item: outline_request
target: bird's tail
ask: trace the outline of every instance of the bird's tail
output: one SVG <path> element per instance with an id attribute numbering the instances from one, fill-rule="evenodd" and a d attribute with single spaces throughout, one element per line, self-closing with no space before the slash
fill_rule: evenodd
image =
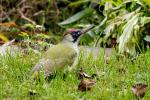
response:
<path id="1" fill-rule="evenodd" d="M 38 75 L 39 71 L 41 70 L 43 65 L 44 59 L 41 59 L 33 68 L 30 73 L 31 77 L 31 78 L 35 79 Z"/>

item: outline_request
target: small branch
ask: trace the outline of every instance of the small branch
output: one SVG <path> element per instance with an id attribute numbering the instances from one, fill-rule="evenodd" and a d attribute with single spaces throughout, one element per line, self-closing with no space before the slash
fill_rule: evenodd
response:
<path id="1" fill-rule="evenodd" d="M 22 13 L 25 9 L 32 9 L 33 7 L 27 5 L 21 8 Z"/>
<path id="2" fill-rule="evenodd" d="M 60 12 L 57 5 L 56 0 L 53 0 L 53 6 L 55 7 L 56 11 L 56 17 L 58 17 L 60 13 Z"/>
<path id="3" fill-rule="evenodd" d="M 17 5 L 17 7 L 18 7 L 25 2 L 27 1 L 25 0 L 20 1 Z"/>
<path id="4" fill-rule="evenodd" d="M 44 14 L 44 11 L 42 9 L 41 11 L 34 13 L 33 16 L 37 16 L 41 14 Z"/>
<path id="5" fill-rule="evenodd" d="M 9 16 L 16 11 L 15 8 L 12 8 L 11 10 L 7 12 L 4 11 L 0 14 L 4 14 L 2 16 L 2 20 L 9 19 L 11 18 Z"/>
<path id="6" fill-rule="evenodd" d="M 22 10 L 18 10 L 19 14 L 20 14 L 22 19 L 26 20 L 31 23 L 34 24 L 36 24 L 35 21 L 32 20 L 26 17 L 21 11 Z"/>

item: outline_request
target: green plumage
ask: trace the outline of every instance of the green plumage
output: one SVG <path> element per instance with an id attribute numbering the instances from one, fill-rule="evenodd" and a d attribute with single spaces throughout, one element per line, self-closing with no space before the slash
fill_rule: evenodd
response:
<path id="1" fill-rule="evenodd" d="M 70 47 L 65 44 L 61 43 L 57 45 L 56 45 L 53 47 L 52 47 L 49 49 L 47 51 L 43 56 L 44 58 L 49 59 L 60 59 L 61 58 L 68 59 L 72 58 L 77 55 L 76 51 Z"/>
<path id="2" fill-rule="evenodd" d="M 64 43 L 59 43 L 61 44 L 58 44 L 50 48 L 45 52 L 43 56 L 35 66 L 32 71 L 32 73 L 36 73 L 36 72 L 41 70 L 42 69 L 44 70 L 45 76 L 48 76 L 57 70 L 61 69 L 65 69 L 63 68 L 67 65 L 71 66 L 74 62 L 77 57 L 77 52 L 72 48 Z"/>
<path id="3" fill-rule="evenodd" d="M 82 36 L 82 34 L 86 33 L 88 31 L 94 27 L 95 26 L 89 26 L 91 27 L 81 30 L 74 29 L 68 30 L 67 34 L 64 35 L 64 40 L 63 38 L 62 42 L 50 48 L 45 52 L 43 56 L 39 61 L 34 67 L 31 72 L 32 73 L 34 73 L 34 75 L 41 70 L 44 70 L 45 77 L 49 76 L 51 74 L 59 69 L 66 69 L 65 66 L 68 65 L 72 67 L 72 66 L 76 64 L 77 60 L 78 52 L 79 54 L 78 43 L 80 38 L 78 37 Z"/>

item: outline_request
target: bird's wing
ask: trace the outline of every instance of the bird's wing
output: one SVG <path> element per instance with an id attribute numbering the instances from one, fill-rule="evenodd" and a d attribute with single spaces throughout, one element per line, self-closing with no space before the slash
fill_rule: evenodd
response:
<path id="1" fill-rule="evenodd" d="M 77 52 L 73 49 L 67 45 L 65 44 L 59 44 L 57 45 L 56 45 L 53 47 L 47 50 L 47 51 L 43 56 L 43 58 L 51 60 L 54 64 L 55 63 L 56 68 L 60 69 L 61 68 L 65 66 L 67 64 L 68 65 L 72 65 L 75 60 L 77 56 Z M 46 67 L 49 68 L 51 67 Z"/>
<path id="2" fill-rule="evenodd" d="M 59 45 L 54 45 L 56 46 L 52 47 L 49 49 L 47 51 L 43 56 L 43 58 L 50 59 L 63 59 L 61 58 L 66 59 L 70 59 L 76 56 L 77 56 L 77 52 L 72 48 L 65 44 L 57 44 Z"/>
<path id="3" fill-rule="evenodd" d="M 47 77 L 48 73 L 49 74 L 53 73 L 55 70 L 63 68 L 66 64 L 68 65 L 72 65 L 74 61 L 77 56 L 77 52 L 73 49 L 68 46 L 67 46 L 64 44 L 57 44 L 59 45 L 54 45 L 56 46 L 52 47 L 45 52 L 42 58 L 42 59 L 39 60 L 39 61 L 34 67 L 31 72 L 32 73 L 42 70 L 40 69 L 43 68 Z"/>

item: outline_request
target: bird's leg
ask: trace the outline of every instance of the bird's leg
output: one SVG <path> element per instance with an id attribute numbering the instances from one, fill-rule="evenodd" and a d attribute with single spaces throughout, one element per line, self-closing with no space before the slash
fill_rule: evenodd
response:
<path id="1" fill-rule="evenodd" d="M 78 57 L 76 57 L 75 60 L 72 65 L 68 68 L 69 72 L 71 72 L 75 67 L 76 65 L 77 67 L 78 61 Z"/>

